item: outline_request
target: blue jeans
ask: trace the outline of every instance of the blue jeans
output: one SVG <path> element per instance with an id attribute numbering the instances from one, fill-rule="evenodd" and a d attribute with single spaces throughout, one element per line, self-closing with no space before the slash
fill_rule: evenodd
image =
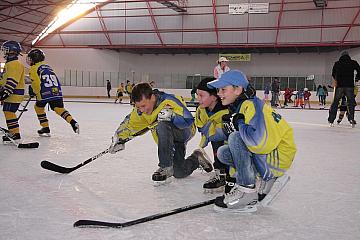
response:
<path id="1" fill-rule="evenodd" d="M 164 121 L 160 121 L 157 126 L 156 130 L 158 137 L 158 147 L 159 167 L 168 167 L 173 166 L 174 170 L 174 177 L 179 178 L 183 178 L 191 174 L 198 167 L 199 163 L 196 158 L 192 158 L 185 159 L 186 149 L 186 144 L 192 137 L 191 127 L 184 129 L 180 129 L 176 127 L 170 122 Z"/>
<path id="2" fill-rule="evenodd" d="M 271 170 L 271 166 L 267 162 L 268 154 L 255 154 L 249 151 L 246 145 L 242 139 L 239 132 L 234 132 L 229 135 L 228 141 L 228 145 L 224 145 L 219 148 L 217 153 L 220 161 L 225 164 L 236 169 L 236 182 L 240 185 L 246 186 L 255 184 L 256 176 L 258 173 L 263 180 L 267 181 L 275 177 Z"/>
<path id="3" fill-rule="evenodd" d="M 350 120 L 354 120 L 355 107 L 356 105 L 354 91 L 354 87 L 336 87 L 335 90 L 334 97 L 333 101 L 329 110 L 329 113 L 328 122 L 333 123 L 336 117 L 339 104 L 340 100 L 341 100 L 342 96 L 346 96 L 347 100 L 347 104 L 349 112 L 348 118 L 350 122 Z"/>
<path id="4" fill-rule="evenodd" d="M 236 172 L 235 176 L 236 178 L 236 182 L 240 185 L 246 186 L 255 184 L 256 171 L 253 162 L 252 157 L 253 153 L 250 152 L 247 147 L 243 140 L 242 140 L 239 132 L 234 132 L 229 135 L 228 141 L 228 145 L 224 145 L 219 148 L 217 154 L 220 161 L 225 164 L 235 168 Z"/>

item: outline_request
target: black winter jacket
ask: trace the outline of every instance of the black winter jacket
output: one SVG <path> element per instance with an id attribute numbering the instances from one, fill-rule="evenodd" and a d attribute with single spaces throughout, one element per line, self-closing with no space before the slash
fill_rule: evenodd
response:
<path id="1" fill-rule="evenodd" d="M 334 65 L 332 71 L 332 76 L 337 82 L 337 87 L 354 87 L 354 71 L 356 71 L 356 81 L 358 81 L 360 77 L 360 66 L 357 61 L 351 59 L 349 55 L 344 55 L 339 58 L 339 59 Z"/>

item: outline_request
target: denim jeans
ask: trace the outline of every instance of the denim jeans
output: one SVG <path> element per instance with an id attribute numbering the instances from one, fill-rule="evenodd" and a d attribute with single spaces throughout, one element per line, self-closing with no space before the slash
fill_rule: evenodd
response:
<path id="1" fill-rule="evenodd" d="M 160 121 L 157 126 L 156 130 L 158 137 L 158 147 L 159 167 L 168 167 L 173 166 L 174 170 L 174 177 L 179 178 L 185 177 L 189 175 L 197 168 L 199 164 L 197 158 L 191 158 L 185 159 L 186 149 L 186 145 L 188 141 L 192 138 L 191 127 L 184 129 L 180 129 L 176 127 L 170 122 L 164 121 Z"/>
<path id="2" fill-rule="evenodd" d="M 236 176 L 236 182 L 240 185 L 246 186 L 250 185 L 255 184 L 256 171 L 253 164 L 253 156 L 252 158 L 253 153 L 250 152 L 247 147 L 243 140 L 242 140 L 239 132 L 234 132 L 229 135 L 228 145 L 224 145 L 219 148 L 217 153 L 219 160 L 223 163 L 236 169 L 235 178 Z"/>
<path id="3" fill-rule="evenodd" d="M 339 104 L 340 100 L 341 100 L 342 96 L 346 96 L 349 113 L 348 117 L 349 121 L 354 119 L 354 115 L 356 103 L 355 100 L 354 92 L 354 88 L 352 87 L 336 87 L 335 90 L 334 97 L 333 101 L 329 110 L 329 113 L 328 122 L 333 123 L 336 117 Z"/>
<path id="4" fill-rule="evenodd" d="M 277 92 L 272 92 L 271 105 L 272 106 L 276 106 L 274 105 L 279 104 L 279 93 Z"/>

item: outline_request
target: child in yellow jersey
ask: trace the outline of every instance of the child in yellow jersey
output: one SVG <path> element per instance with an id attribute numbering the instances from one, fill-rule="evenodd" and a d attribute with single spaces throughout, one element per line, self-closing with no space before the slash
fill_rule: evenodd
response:
<path id="1" fill-rule="evenodd" d="M 202 155 L 201 151 L 194 151 L 191 157 L 185 159 L 186 147 L 188 141 L 194 136 L 195 132 L 194 118 L 187 108 L 182 98 L 153 89 L 148 83 L 139 83 L 133 88 L 132 95 L 135 106 L 133 110 L 120 125 L 116 131 L 112 139 L 112 143 L 108 151 L 113 154 L 119 151 L 124 150 L 126 142 L 133 138 L 140 132 L 152 125 L 152 134 L 155 141 L 158 145 L 159 168 L 153 173 L 152 178 L 156 186 L 167 182 L 170 177 L 181 178 L 187 177 L 196 169 L 201 166 L 208 172 L 212 171 L 211 163 Z"/>
<path id="2" fill-rule="evenodd" d="M 124 85 L 125 84 L 121 83 L 118 88 L 117 91 L 117 97 L 114 103 L 118 103 L 117 102 L 118 99 L 120 104 L 122 101 L 122 99 L 124 91 Z"/>
<path id="3" fill-rule="evenodd" d="M 125 92 L 129 95 L 130 103 L 131 105 L 133 101 L 132 100 L 132 93 L 133 85 L 129 82 L 131 81 L 127 80 L 125 88 Z"/>
<path id="4" fill-rule="evenodd" d="M 213 168 L 214 166 L 214 171 L 209 180 L 202 185 L 205 192 L 221 191 L 224 189 L 226 177 L 226 173 L 228 173 L 228 166 L 219 161 L 217 155 L 217 151 L 220 146 L 224 145 L 224 141 L 228 139 L 224 133 L 222 127 L 222 116 L 229 113 L 227 107 L 223 106 L 220 99 L 217 95 L 216 89 L 208 87 L 206 84 L 216 79 L 212 77 L 210 77 L 202 80 L 195 89 L 199 103 L 199 106 L 196 111 L 195 118 L 195 124 L 201 134 L 201 138 L 200 147 L 203 148 L 207 146 L 210 141 L 213 151 L 214 159 Z"/>
<path id="5" fill-rule="evenodd" d="M 19 56 L 22 50 L 21 46 L 18 42 L 14 41 L 6 41 L 1 45 L 1 50 L 6 61 L 4 68 L 4 72 L 2 77 L 0 81 L 0 101 L 3 101 L 3 111 L 5 116 L 6 122 L 9 132 L 9 136 L 14 140 L 20 140 L 21 138 L 19 129 L 19 125 L 17 117 L 15 113 L 17 111 L 20 104 L 23 100 L 24 94 L 24 88 L 25 84 L 24 79 L 24 65 L 18 60 L 18 56 Z M 3 136 L 3 142 L 10 142 L 10 140 L 7 136 Z"/>
<path id="6" fill-rule="evenodd" d="M 30 96 L 36 96 L 35 111 L 37 115 L 39 121 L 42 128 L 37 132 L 41 136 L 50 136 L 50 130 L 48 120 L 45 111 L 45 107 L 48 103 L 51 109 L 58 115 L 62 117 L 66 121 L 70 124 L 74 132 L 79 134 L 79 124 L 75 121 L 70 113 L 64 108 L 62 92 L 60 83 L 55 73 L 51 67 L 44 62 L 45 58 L 45 55 L 43 51 L 39 49 L 32 49 L 28 54 L 27 58 L 27 62 L 30 66 L 29 76 L 32 82 L 31 86 L 29 86 L 29 92 Z"/>
<path id="7" fill-rule="evenodd" d="M 221 98 L 222 104 L 228 106 L 230 114 L 223 116 L 223 123 L 224 129 L 229 133 L 228 144 L 223 146 L 218 149 L 218 157 L 221 162 L 236 169 L 236 182 L 230 191 L 215 199 L 215 210 L 220 211 L 249 212 L 256 211 L 256 204 L 258 200 L 261 201 L 270 191 L 275 181 L 283 176 L 285 172 L 292 164 L 296 151 L 292 129 L 283 118 L 283 117 L 257 97 L 249 97 L 244 90 L 248 88 L 249 83 L 245 75 L 241 71 L 233 70 L 225 73 L 217 80 L 210 82 L 208 86 L 218 89 L 218 96 Z M 256 182 L 258 176 L 260 181 Z"/>

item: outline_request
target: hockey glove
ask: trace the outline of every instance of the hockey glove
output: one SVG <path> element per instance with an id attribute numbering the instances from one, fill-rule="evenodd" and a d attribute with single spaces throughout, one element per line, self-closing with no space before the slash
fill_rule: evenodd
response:
<path id="1" fill-rule="evenodd" d="M 125 142 L 127 142 L 122 139 L 119 139 L 117 134 L 115 132 L 115 134 L 112 138 L 112 142 L 109 148 L 109 153 L 114 154 L 117 152 L 125 149 Z"/>
<path id="2" fill-rule="evenodd" d="M 169 108 L 164 108 L 158 113 L 157 120 L 160 121 L 172 121 L 172 119 L 174 115 L 173 111 Z"/>
<path id="3" fill-rule="evenodd" d="M 236 131 L 239 131 L 239 126 L 238 128 L 239 122 L 240 120 L 244 120 L 245 118 L 245 116 L 241 113 L 235 113 L 237 114 L 233 114 L 232 117 L 232 122 Z"/>
<path id="4" fill-rule="evenodd" d="M 224 134 L 228 137 L 231 133 L 235 131 L 235 128 L 232 121 L 232 116 L 231 114 L 227 114 L 222 116 L 222 121 Z"/>
<path id="5" fill-rule="evenodd" d="M 2 101 L 9 97 L 12 93 L 10 90 L 6 89 L 2 89 L 0 92 L 0 101 Z"/>

